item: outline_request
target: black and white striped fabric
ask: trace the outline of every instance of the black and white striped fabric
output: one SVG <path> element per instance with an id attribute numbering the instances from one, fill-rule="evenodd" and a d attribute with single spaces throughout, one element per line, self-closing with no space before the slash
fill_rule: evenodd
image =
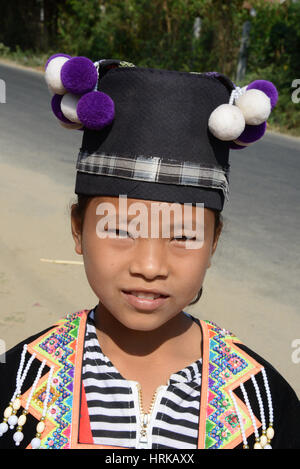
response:
<path id="1" fill-rule="evenodd" d="M 88 317 L 84 349 L 83 368 L 83 373 L 82 377 L 86 395 L 94 443 L 131 448 L 139 448 L 140 422 L 140 413 L 136 381 L 126 380 L 103 353 L 97 338 L 94 320 L 94 310 L 92 310 Z M 185 368 L 171 375 L 166 386 L 162 387 L 157 396 L 157 401 L 152 413 L 149 429 L 148 447 L 154 449 L 170 448 L 181 449 L 197 449 L 199 414 L 202 358 L 200 358 Z M 191 316 L 192 319 L 199 323 L 197 319 Z"/>

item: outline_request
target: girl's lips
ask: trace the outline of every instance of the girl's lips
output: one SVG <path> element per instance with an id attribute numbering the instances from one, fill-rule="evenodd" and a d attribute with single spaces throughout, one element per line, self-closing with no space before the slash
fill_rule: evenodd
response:
<path id="1" fill-rule="evenodd" d="M 122 291 L 122 293 L 125 297 L 128 302 L 128 303 L 137 308 L 146 311 L 151 311 L 157 308 L 163 304 L 169 298 L 167 297 L 159 297 L 155 299 L 149 299 L 137 297 L 135 295 Z"/>

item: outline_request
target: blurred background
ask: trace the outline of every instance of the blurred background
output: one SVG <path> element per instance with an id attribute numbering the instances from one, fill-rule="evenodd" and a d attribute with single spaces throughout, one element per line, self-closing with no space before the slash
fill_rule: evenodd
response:
<path id="1" fill-rule="evenodd" d="M 230 197 L 223 210 L 224 227 L 211 267 L 207 272 L 200 301 L 186 310 L 198 317 L 211 320 L 232 331 L 243 341 L 275 366 L 291 384 L 300 396 L 300 251 L 299 247 L 300 213 L 300 2 L 289 0 L 278 1 L 264 0 L 108 0 L 16 0 L 12 2 L 0 0 L 0 220 L 0 347 L 8 349 L 28 336 L 44 329 L 68 313 L 94 307 L 98 303 L 87 281 L 81 256 L 76 255 L 70 227 L 70 205 L 75 199 L 74 191 L 77 155 L 82 141 L 82 132 L 67 130 L 61 127 L 51 112 L 51 98 L 44 79 L 44 66 L 50 55 L 61 52 L 75 56 L 83 55 L 94 61 L 104 58 L 115 58 L 131 62 L 137 66 L 198 72 L 217 71 L 228 75 L 237 85 L 242 86 L 256 79 L 271 80 L 279 90 L 279 100 L 268 121 L 268 131 L 263 139 L 244 150 L 231 152 Z"/>

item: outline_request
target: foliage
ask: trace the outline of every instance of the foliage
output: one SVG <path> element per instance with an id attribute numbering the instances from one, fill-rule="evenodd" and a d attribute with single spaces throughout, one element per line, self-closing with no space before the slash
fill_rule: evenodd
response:
<path id="1" fill-rule="evenodd" d="M 292 101 L 292 94 L 294 90 L 292 86 L 294 79 L 300 79 L 300 4 L 287 1 L 282 5 L 259 1 L 255 2 L 257 14 L 252 21 L 250 41 L 248 67 L 247 82 L 259 78 L 272 81 L 276 86 L 279 92 L 279 98 L 278 103 L 271 115 L 270 124 L 275 128 L 283 130 L 287 130 L 295 134 L 300 134 L 300 103 L 296 103 Z"/>
<path id="2" fill-rule="evenodd" d="M 276 84 L 280 97 L 271 119 L 272 125 L 289 131 L 300 132 L 299 117 L 299 106 L 291 100 L 293 79 L 300 79 L 300 1 L 285 0 L 282 4 L 276 1 L 254 0 L 247 2 L 242 0 L 90 0 L 83 2 L 79 0 L 31 0 L 10 2 L 0 0 L 0 57 L 9 57 L 16 61 L 30 65 L 43 65 L 47 57 L 60 51 L 73 55 L 84 55 L 95 61 L 101 58 L 116 58 L 134 63 L 139 66 L 186 71 L 220 71 L 235 81 L 243 25 L 246 20 L 251 21 L 247 71 L 244 84 L 258 78 L 268 79 Z M 196 35 L 194 29 L 196 19 L 201 19 L 200 35 Z M 249 16 L 249 7 L 255 7 L 256 17 Z"/>

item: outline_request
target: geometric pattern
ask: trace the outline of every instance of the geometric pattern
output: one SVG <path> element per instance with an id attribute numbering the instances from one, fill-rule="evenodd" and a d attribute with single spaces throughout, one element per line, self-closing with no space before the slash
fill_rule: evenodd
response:
<path id="1" fill-rule="evenodd" d="M 220 328 L 214 322 L 201 320 L 203 335 L 203 378 L 201 388 L 201 402 L 199 428 L 199 448 L 218 449 L 234 447 L 242 441 L 238 418 L 229 392 L 260 371 L 261 366 L 247 354 L 238 348 L 239 340 L 230 332 Z M 48 367 L 54 366 L 53 378 L 50 388 L 50 395 L 45 423 L 46 427 L 41 437 L 41 449 L 66 449 L 71 448 L 72 416 L 74 393 L 75 359 L 78 342 L 78 335 L 81 318 L 86 316 L 89 310 L 84 310 L 68 315 L 57 323 L 53 328 L 28 345 L 28 353 L 36 353 L 36 358 L 40 360 L 46 359 Z M 48 376 L 48 372 L 39 381 L 31 401 L 28 411 L 39 420 L 42 414 Z M 246 436 L 254 432 L 251 419 L 245 404 L 236 397 Z M 30 387 L 21 397 L 22 406 L 24 407 L 30 392 Z M 262 424 L 255 418 L 258 429 Z M 92 445 L 95 449 L 99 445 Z M 72 430 L 77 432 L 78 428 Z"/>
<path id="2" fill-rule="evenodd" d="M 202 321 L 207 324 L 209 335 L 209 350 L 208 383 L 206 413 L 205 436 L 205 449 L 220 449 L 232 442 L 236 437 L 240 435 L 240 429 L 237 415 L 228 391 L 238 386 L 244 376 L 257 368 L 253 363 L 245 358 L 245 354 L 240 350 L 233 346 L 232 342 L 240 342 L 232 333 L 220 328 L 211 321 Z M 239 406 L 245 430 L 249 429 L 252 424 L 251 418 L 245 410 Z"/>
<path id="3" fill-rule="evenodd" d="M 47 422 L 51 430 L 43 432 L 40 449 L 68 449 L 70 446 L 70 437 L 72 421 L 73 388 L 74 384 L 74 372 L 75 354 L 78 330 L 80 319 L 83 311 L 70 314 L 47 333 L 31 344 L 31 353 L 35 352 L 39 356 L 47 360 L 47 366 L 55 365 L 50 392 L 50 396 L 47 415 Z M 45 378 L 38 386 L 31 402 L 31 407 L 36 410 L 42 411 L 47 379 Z"/>

